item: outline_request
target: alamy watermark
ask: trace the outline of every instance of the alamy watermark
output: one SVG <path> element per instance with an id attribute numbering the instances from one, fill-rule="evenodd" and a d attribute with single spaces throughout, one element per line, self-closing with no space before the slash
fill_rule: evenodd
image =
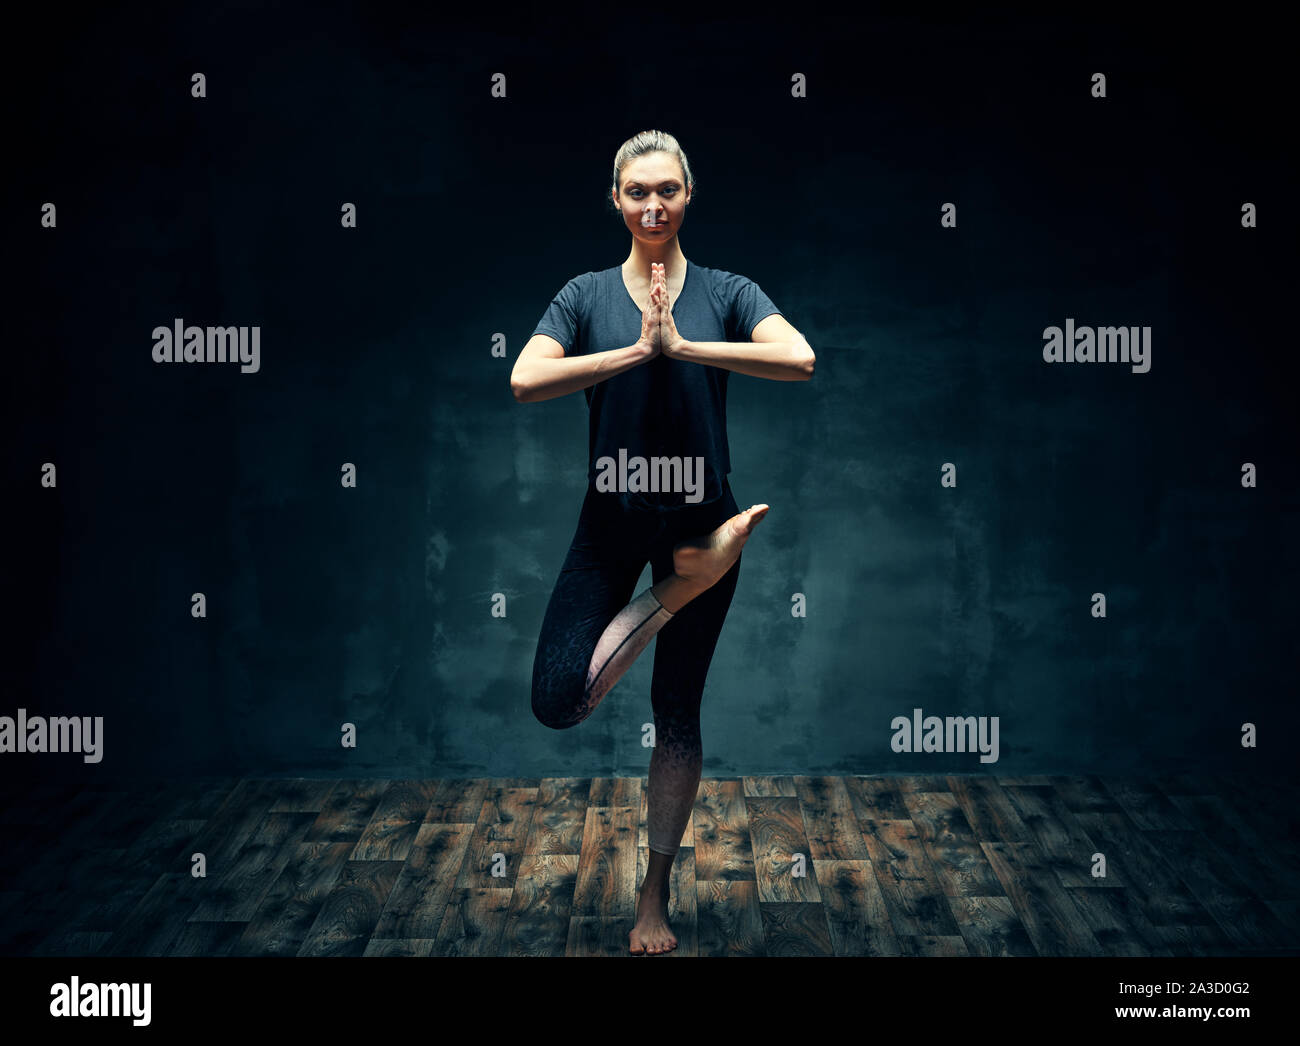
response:
<path id="1" fill-rule="evenodd" d="M 628 457 L 626 448 L 619 448 L 617 461 L 608 455 L 602 456 L 595 461 L 598 472 L 595 482 L 596 489 L 601 492 L 664 492 L 687 493 L 686 503 L 697 503 L 703 500 L 704 472 L 704 460 L 703 456 L 689 457 Z"/>
<path id="2" fill-rule="evenodd" d="M 183 362 L 188 363 L 241 363 L 241 373 L 256 373 L 260 367 L 260 326 L 184 326 L 182 318 L 175 318 L 172 326 L 157 326 L 152 331 L 153 342 L 152 359 L 159 363 Z"/>
<path id="3" fill-rule="evenodd" d="M 102 733 L 103 717 L 28 717 L 24 708 L 18 708 L 16 718 L 0 715 L 0 753 L 51 753 L 74 752 L 84 753 L 83 762 L 98 763 L 102 758 Z"/>
<path id="4" fill-rule="evenodd" d="M 922 716 L 922 709 L 914 707 L 912 717 L 897 716 L 890 722 L 894 733 L 890 746 L 897 752 L 980 752 L 980 763 L 995 763 L 999 757 L 999 717 L 978 716 Z"/>
<path id="5" fill-rule="evenodd" d="M 1075 327 L 1073 318 L 1067 318 L 1064 330 L 1055 326 L 1046 327 L 1043 332 L 1043 360 L 1049 363 L 1121 362 L 1133 364 L 1131 371 L 1141 373 L 1149 371 L 1151 364 L 1151 327 Z"/>
<path id="6" fill-rule="evenodd" d="M 148 1026 L 151 1021 L 151 983 L 81 983 L 79 977 L 73 976 L 68 983 L 58 982 L 51 986 L 50 1014 L 55 1017 L 101 1016 L 106 1017 L 131 1017 L 134 1026 Z"/>

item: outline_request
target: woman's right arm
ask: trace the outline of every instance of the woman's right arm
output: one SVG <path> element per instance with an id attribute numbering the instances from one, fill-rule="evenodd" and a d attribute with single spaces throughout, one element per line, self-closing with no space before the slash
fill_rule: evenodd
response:
<path id="1" fill-rule="evenodd" d="M 644 308 L 641 335 L 634 345 L 566 358 L 564 346 L 550 335 L 534 334 L 520 353 L 511 374 L 511 387 L 515 400 L 521 403 L 543 401 L 589 387 L 648 361 L 661 353 L 659 331 L 658 294 L 653 294 Z"/>
<path id="2" fill-rule="evenodd" d="M 510 385 L 516 401 L 523 403 L 543 401 L 591 386 L 647 361 L 656 354 L 652 347 L 640 341 L 630 346 L 566 358 L 563 346 L 551 336 L 539 333 L 534 335 L 524 347 L 512 370 Z"/>

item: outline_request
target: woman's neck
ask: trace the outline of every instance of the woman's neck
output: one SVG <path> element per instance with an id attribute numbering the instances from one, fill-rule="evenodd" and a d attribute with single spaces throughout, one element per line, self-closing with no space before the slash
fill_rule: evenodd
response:
<path id="1" fill-rule="evenodd" d="M 671 282 L 685 271 L 687 260 L 680 247 L 676 234 L 669 242 L 648 246 L 634 237 L 631 252 L 623 264 L 624 273 L 639 282 L 649 283 L 651 265 L 656 262 L 663 263 L 665 267 L 665 277 Z"/>

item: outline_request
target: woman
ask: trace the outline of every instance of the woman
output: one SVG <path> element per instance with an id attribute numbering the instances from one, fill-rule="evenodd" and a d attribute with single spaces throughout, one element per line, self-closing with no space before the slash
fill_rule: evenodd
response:
<path id="1" fill-rule="evenodd" d="M 544 617 L 533 671 L 532 706 L 541 723 L 560 730 L 583 721 L 657 633 L 651 692 L 655 732 L 648 779 L 649 862 L 628 947 L 633 954 L 659 954 L 678 946 L 668 923 L 670 870 L 695 799 L 703 761 L 698 714 L 708 666 L 737 583 L 742 547 L 769 507 L 759 503 L 740 513 L 726 477 L 730 467 L 725 425 L 726 380 L 730 371 L 775 380 L 808 380 L 816 363 L 812 349 L 756 284 L 745 277 L 688 263 L 677 236 L 695 187 L 688 161 L 676 138 L 664 132 L 645 131 L 628 140 L 616 153 L 611 191 L 614 206 L 633 238 L 624 264 L 570 279 L 552 301 L 513 368 L 511 387 L 518 402 L 536 402 L 583 389 L 589 405 L 589 484 L 574 536 Z M 633 598 L 633 589 L 648 560 L 654 584 Z"/>

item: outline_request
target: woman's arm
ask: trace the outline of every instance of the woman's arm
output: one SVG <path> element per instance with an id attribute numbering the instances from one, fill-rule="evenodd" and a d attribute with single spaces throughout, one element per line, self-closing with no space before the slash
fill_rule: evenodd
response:
<path id="1" fill-rule="evenodd" d="M 751 342 L 693 342 L 678 335 L 669 312 L 662 313 L 664 330 L 663 354 L 671 358 L 715 366 L 752 376 L 781 381 L 804 381 L 813 378 L 816 359 L 812 348 L 799 332 L 779 314 L 768 315 L 754 327 Z"/>
<path id="2" fill-rule="evenodd" d="M 658 352 L 653 346 L 640 340 L 631 346 L 565 358 L 564 348 L 556 339 L 544 334 L 534 334 L 524 347 L 513 368 L 510 381 L 514 398 L 521 403 L 544 401 L 583 389 L 614 376 L 651 359 Z"/>

